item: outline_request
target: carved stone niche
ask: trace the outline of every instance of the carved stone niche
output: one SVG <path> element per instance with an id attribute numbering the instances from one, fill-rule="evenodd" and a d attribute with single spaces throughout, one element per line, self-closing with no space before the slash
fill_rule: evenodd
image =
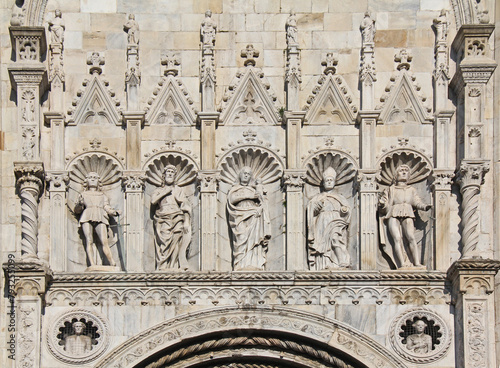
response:
<path id="1" fill-rule="evenodd" d="M 392 346 L 396 352 L 406 360 L 413 363 L 422 364 L 427 364 L 438 360 L 444 357 L 447 353 L 451 344 L 451 334 L 448 325 L 443 318 L 429 309 L 415 308 L 406 311 L 395 318 L 392 322 L 389 329 L 389 338 Z"/>
<path id="2" fill-rule="evenodd" d="M 318 270 L 347 268 L 358 269 L 358 204 L 357 193 L 353 182 L 358 168 L 356 162 L 351 156 L 343 152 L 329 149 L 325 149 L 312 154 L 306 159 L 304 165 L 306 169 L 305 199 L 306 217 L 308 262 L 310 270 Z M 325 188 L 325 182 L 330 174 L 334 176 L 333 189 Z"/>
<path id="3" fill-rule="evenodd" d="M 171 150 L 160 152 L 153 156 L 145 163 L 144 168 L 146 177 L 144 200 L 145 207 L 144 232 L 144 264 L 147 271 L 166 271 L 199 270 L 200 253 L 199 240 L 199 214 L 198 189 L 196 185 L 198 166 L 193 159 L 185 152 Z M 166 176 L 169 168 L 174 168 L 173 181 L 168 184 Z"/>
<path id="4" fill-rule="evenodd" d="M 107 321 L 102 317 L 90 311 L 77 309 L 69 311 L 61 316 L 51 323 L 46 335 L 46 342 L 51 353 L 59 360 L 66 363 L 80 365 L 93 361 L 102 355 L 108 349 L 110 332 Z"/>
<path id="5" fill-rule="evenodd" d="M 380 158 L 378 162 L 380 173 L 377 179 L 380 185 L 378 212 L 380 250 L 377 261 L 379 269 L 425 269 L 433 264 L 432 238 L 433 228 L 431 202 L 430 181 L 433 167 L 430 159 L 418 150 L 409 147 L 393 149 Z M 406 184 L 401 185 L 397 180 L 400 167 L 405 165 L 409 168 Z M 404 227 L 411 228 L 411 224 L 404 223 L 412 220 L 414 228 L 413 235 L 413 242 Z M 394 223 L 390 231 L 390 221 Z"/>
<path id="6" fill-rule="evenodd" d="M 221 170 L 218 198 L 219 251 L 222 260 L 221 269 L 226 270 L 284 270 L 284 251 L 283 247 L 285 234 L 283 210 L 284 196 L 280 183 L 284 168 L 282 159 L 271 149 L 255 145 L 243 145 L 227 152 L 220 160 L 218 166 Z M 242 176 L 244 171 L 251 177 L 246 183 Z"/>
<path id="7" fill-rule="evenodd" d="M 123 242 L 123 194 L 121 188 L 121 180 L 123 169 L 119 159 L 106 152 L 95 151 L 84 153 L 72 159 L 67 166 L 70 179 L 67 198 L 68 218 L 68 258 L 67 263 L 69 272 L 81 272 L 89 265 L 88 271 L 117 271 L 124 270 L 125 254 L 125 248 Z M 95 218 L 91 221 L 93 238 L 93 244 L 87 245 L 87 238 L 84 232 L 82 218 L 92 214 L 86 214 L 87 207 L 94 205 L 101 208 L 97 210 L 102 214 L 106 213 L 107 220 L 101 218 L 101 222 L 107 222 L 107 241 L 112 257 L 111 261 L 108 256 L 103 253 L 103 245 L 99 236 Z M 87 190 L 86 182 L 90 173 L 96 173 L 99 178 L 98 188 L 95 192 L 103 195 L 102 199 L 91 200 L 86 198 L 85 194 Z M 93 252 L 88 250 L 89 245 L 93 248 Z M 116 265 L 111 264 L 115 261 Z"/>

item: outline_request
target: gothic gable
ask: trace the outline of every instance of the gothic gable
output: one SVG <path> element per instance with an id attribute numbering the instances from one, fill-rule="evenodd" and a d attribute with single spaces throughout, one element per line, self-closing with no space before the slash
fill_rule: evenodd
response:
<path id="1" fill-rule="evenodd" d="M 180 125 L 184 126 L 194 124 L 196 120 L 195 112 L 192 107 L 193 102 L 180 81 L 171 74 L 162 78 L 158 85 L 157 89 L 153 93 L 154 97 L 148 101 L 149 106 L 146 116 L 146 124 L 155 125 Z"/>
<path id="2" fill-rule="evenodd" d="M 229 87 L 228 93 L 223 99 L 221 119 L 221 124 L 230 125 L 277 125 L 281 122 L 277 107 L 275 105 L 276 97 L 269 93 L 270 85 L 261 79 L 265 78 L 262 72 L 259 72 L 255 69 L 249 66 L 243 74 L 239 73 L 237 76 L 238 81 L 234 85 Z"/>

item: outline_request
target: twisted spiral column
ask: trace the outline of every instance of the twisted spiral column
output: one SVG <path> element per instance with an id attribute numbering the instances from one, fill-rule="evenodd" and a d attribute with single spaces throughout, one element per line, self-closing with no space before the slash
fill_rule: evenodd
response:
<path id="1" fill-rule="evenodd" d="M 21 164 L 15 166 L 15 172 L 17 179 L 17 183 L 20 199 L 21 197 L 21 253 L 23 258 L 28 259 L 38 259 L 38 200 L 42 187 L 43 167 L 39 164 Z"/>
<path id="2" fill-rule="evenodd" d="M 462 230 L 462 254 L 461 258 L 470 258 L 476 255 L 477 246 L 479 242 L 479 213 L 480 187 L 484 182 L 484 176 L 489 170 L 489 165 L 483 161 L 479 162 L 464 161 L 460 168 L 460 188 L 462 196 L 462 216 L 461 220 Z"/>

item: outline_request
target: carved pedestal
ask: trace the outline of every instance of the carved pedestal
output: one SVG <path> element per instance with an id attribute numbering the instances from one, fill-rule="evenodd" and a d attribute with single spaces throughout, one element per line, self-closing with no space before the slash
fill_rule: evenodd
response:
<path id="1" fill-rule="evenodd" d="M 68 172 L 62 171 L 47 171 L 46 181 L 48 185 L 48 190 L 50 201 L 50 262 L 51 268 L 55 271 L 63 272 L 67 270 L 67 225 L 67 210 L 66 206 L 67 190 L 67 186 L 69 182 L 69 177 Z"/>
<path id="2" fill-rule="evenodd" d="M 378 226 L 376 214 L 378 206 L 378 195 L 376 177 L 376 170 L 360 170 L 358 178 L 360 194 L 360 224 L 361 266 L 361 270 L 375 270 L 377 266 L 378 238 Z"/>
<path id="3" fill-rule="evenodd" d="M 144 215 L 144 174 L 140 172 L 124 172 L 123 186 L 125 190 L 126 214 L 124 223 L 119 223 L 118 233 L 125 234 L 126 248 L 126 253 L 123 255 L 126 260 L 126 271 L 131 272 L 140 272 L 144 271 L 143 262 L 143 258 L 144 250 L 142 246 L 144 237 L 143 229 Z"/>
<path id="4" fill-rule="evenodd" d="M 43 185 L 44 168 L 42 162 L 14 162 L 14 171 L 16 175 L 18 191 L 21 201 L 21 252 L 23 259 L 32 260 L 38 260 L 38 201 Z"/>
<path id="5" fill-rule="evenodd" d="M 457 368 L 481 368 L 494 367 L 496 364 L 494 323 L 495 319 L 494 300 L 494 281 L 495 275 L 500 268 L 500 262 L 491 260 L 480 260 L 470 259 L 468 260 L 460 260 L 454 263 L 448 272 L 448 277 L 451 281 L 453 286 L 453 301 L 455 305 L 455 319 Z"/>
<path id="6" fill-rule="evenodd" d="M 306 253 L 305 228 L 303 194 L 304 182 L 306 174 L 304 170 L 286 170 L 284 176 L 284 183 L 286 187 L 286 269 L 296 271 L 307 270 Z"/>
<path id="7" fill-rule="evenodd" d="M 217 244 L 216 240 L 217 222 L 217 212 L 213 209 L 217 208 L 217 193 L 219 170 L 203 170 L 198 173 L 198 179 L 200 183 L 201 201 L 201 270 L 206 271 L 216 270 L 217 260 Z"/>

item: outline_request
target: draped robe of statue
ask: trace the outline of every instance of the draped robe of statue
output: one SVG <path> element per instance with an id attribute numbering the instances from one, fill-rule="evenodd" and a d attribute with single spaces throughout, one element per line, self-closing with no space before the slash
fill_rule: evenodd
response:
<path id="1" fill-rule="evenodd" d="M 308 220 L 309 230 L 312 234 L 314 241 L 308 243 L 308 259 L 311 270 L 322 270 L 332 268 L 346 267 L 350 266 L 350 257 L 347 249 L 348 239 L 348 228 L 350 221 L 351 213 L 349 205 L 347 201 L 343 196 L 330 192 L 324 192 L 318 194 L 312 198 L 308 205 Z"/>
<path id="2" fill-rule="evenodd" d="M 153 194 L 152 199 L 152 205 L 157 205 L 154 217 L 155 243 L 156 255 L 156 270 L 178 269 L 180 267 L 179 262 L 179 257 L 184 258 L 185 254 L 180 253 L 185 251 L 191 239 L 190 221 L 191 213 L 191 208 L 188 201 L 181 188 L 175 185 L 167 185 L 157 189 Z"/>
<path id="3" fill-rule="evenodd" d="M 264 201 L 262 192 L 258 186 L 235 184 L 231 189 L 228 195 L 227 207 L 229 223 L 231 229 L 233 242 L 233 262 L 234 270 L 264 270 L 266 259 L 267 248 L 268 242 L 271 236 L 269 216 Z"/>

